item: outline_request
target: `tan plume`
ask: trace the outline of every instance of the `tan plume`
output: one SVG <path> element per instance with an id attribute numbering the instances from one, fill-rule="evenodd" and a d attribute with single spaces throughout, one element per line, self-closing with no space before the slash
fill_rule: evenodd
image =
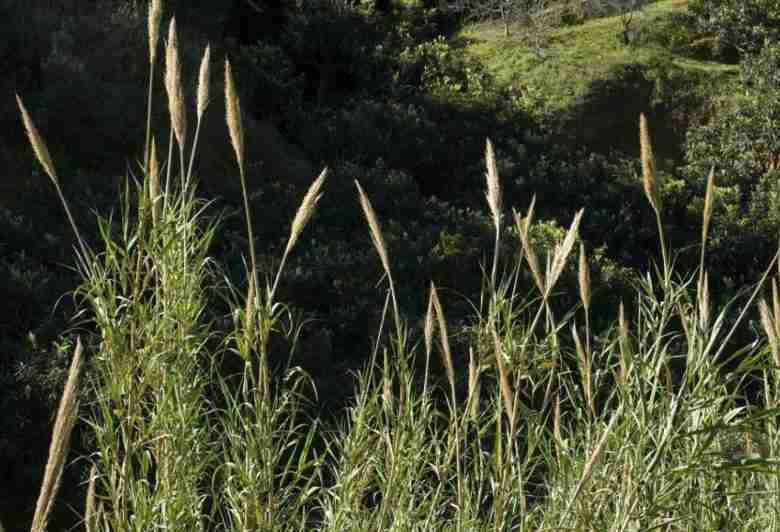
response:
<path id="1" fill-rule="evenodd" d="M 159 40 L 159 33 L 162 16 L 162 0 L 151 0 L 148 13 L 149 52 L 150 64 L 155 62 L 157 51 L 157 44 Z"/>
<path id="2" fill-rule="evenodd" d="M 198 81 L 197 104 L 197 119 L 200 121 L 209 102 L 210 82 L 209 84 L 210 74 L 210 45 L 207 45 L 200 64 Z"/>
<path id="3" fill-rule="evenodd" d="M 646 196 L 652 207 L 658 213 L 660 210 L 660 203 L 657 184 L 655 176 L 655 165 L 651 140 L 647 120 L 644 114 L 640 114 L 640 152 L 641 158 L 643 183 Z"/>
<path id="4" fill-rule="evenodd" d="M 225 90 L 226 112 L 226 119 L 233 148 L 241 171 L 243 172 L 244 158 L 244 147 L 243 132 L 240 101 L 237 93 L 230 63 L 227 58 L 225 61 Z"/>

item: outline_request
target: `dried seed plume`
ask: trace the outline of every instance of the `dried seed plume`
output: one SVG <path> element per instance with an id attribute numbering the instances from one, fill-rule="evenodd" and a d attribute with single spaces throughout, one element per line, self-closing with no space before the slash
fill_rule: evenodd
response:
<path id="1" fill-rule="evenodd" d="M 151 0 L 148 15 L 149 50 L 150 64 L 154 64 L 157 54 L 157 44 L 159 40 L 159 33 L 162 16 L 162 0 Z"/>
<path id="2" fill-rule="evenodd" d="M 545 289 L 545 297 L 548 297 L 563 271 L 564 267 L 573 247 L 577 237 L 579 225 L 584 212 L 584 208 L 577 212 L 571 225 L 564 239 L 560 244 L 556 246 L 549 272 Z"/>
<path id="3" fill-rule="evenodd" d="M 207 45 L 200 64 L 198 81 L 197 104 L 197 118 L 200 122 L 209 102 L 209 92 L 210 86 L 209 82 L 210 78 L 210 45 Z"/>
<path id="4" fill-rule="evenodd" d="M 321 191 L 327 176 L 330 170 L 326 167 L 322 171 L 318 177 L 309 188 L 300 205 L 297 211 L 292 224 L 290 236 L 284 254 L 286 255 L 290 253 L 314 212 L 319 201 L 322 195 Z"/>
<path id="5" fill-rule="evenodd" d="M 578 280 L 579 284 L 580 298 L 584 308 L 588 312 L 590 308 L 590 275 L 587 257 L 584 244 L 580 243 L 579 265 L 578 272 Z"/>
<path id="6" fill-rule="evenodd" d="M 386 245 L 375 212 L 369 199 L 365 193 L 359 182 L 355 180 L 359 195 L 361 206 L 369 226 L 371 238 L 385 270 L 389 277 L 390 274 L 390 264 Z"/>
<path id="7" fill-rule="evenodd" d="M 655 178 L 655 166 L 652 145 L 647 120 L 644 114 L 640 114 L 640 149 L 644 190 L 647 198 L 653 209 L 658 213 L 660 210 L 660 205 L 656 179 Z"/>
<path id="8" fill-rule="evenodd" d="M 487 188 L 486 197 L 493 219 L 496 232 L 500 231 L 500 227 L 502 207 L 502 199 L 495 154 L 492 142 L 488 139 L 486 142 L 486 157 L 487 174 L 486 172 Z"/>
<path id="9" fill-rule="evenodd" d="M 574 340 L 580 368 L 583 390 L 586 402 L 591 413 L 595 418 L 595 409 L 593 393 L 592 378 L 592 369 L 590 364 L 589 357 L 585 350 L 581 341 L 575 325 L 572 325 L 572 336 Z"/>
<path id="10" fill-rule="evenodd" d="M 707 181 L 703 214 L 702 239 L 702 246 L 705 246 L 709 228 L 714 208 L 715 170 L 712 166 Z"/>
<path id="11" fill-rule="evenodd" d="M 56 171 L 47 147 L 39 133 L 21 99 L 17 93 L 16 98 L 21 112 L 25 129 L 28 137 L 38 160 L 51 180 L 56 184 L 58 183 Z"/>
<path id="12" fill-rule="evenodd" d="M 530 241 L 529 233 L 533 220 L 535 201 L 535 196 L 534 196 L 529 207 L 526 217 L 522 218 L 518 212 L 514 212 L 516 227 L 521 240 L 522 250 L 530 269 L 535 282 L 540 293 L 544 294 L 545 290 L 545 286 L 544 277 L 542 273 L 536 253 Z"/>
<path id="13" fill-rule="evenodd" d="M 152 207 L 152 215 L 153 223 L 156 224 L 161 217 L 162 204 L 160 200 L 160 177 L 159 164 L 157 155 L 155 139 L 152 138 L 149 162 L 148 174 L 149 184 L 149 197 Z"/>
<path id="14" fill-rule="evenodd" d="M 61 400 L 55 420 L 48 458 L 31 528 L 32 532 L 42 532 L 46 530 L 48 521 L 59 486 L 68 451 L 71 433 L 76 421 L 78 408 L 77 387 L 83 361 L 82 357 L 83 349 L 80 339 L 78 339 Z"/>
<path id="15" fill-rule="evenodd" d="M 469 406 L 469 414 L 473 420 L 477 418 L 479 410 L 480 390 L 480 373 L 478 361 L 477 362 L 472 346 L 469 349 L 469 365 L 468 388 L 468 396 L 467 403 Z"/>
<path id="16" fill-rule="evenodd" d="M 17 93 L 16 99 L 21 112 L 25 130 L 38 160 L 49 177 L 55 188 L 65 211 L 69 222 L 74 232 L 84 258 L 88 256 L 88 249 L 85 242 L 81 236 L 59 183 L 58 177 L 50 155 L 46 145 L 39 133 L 20 97 Z"/>
<path id="17" fill-rule="evenodd" d="M 433 298 L 433 283 L 431 283 L 431 290 L 429 294 L 429 298 L 428 303 L 423 330 L 425 346 L 427 356 L 429 356 L 432 349 L 432 344 L 435 321 L 435 314 Z"/>
<path id="18" fill-rule="evenodd" d="M 440 343 L 442 352 L 442 357 L 451 391 L 453 399 L 455 398 L 455 386 L 454 369 L 447 330 L 446 321 L 440 301 L 434 284 L 431 282 L 431 297 L 435 311 L 439 330 Z M 453 403 L 453 408 L 456 406 Z"/>
<path id="19" fill-rule="evenodd" d="M 513 432 L 515 424 L 515 413 L 513 395 L 508 375 L 503 359 L 503 347 L 495 327 L 492 327 L 492 333 L 497 366 L 499 375 L 499 387 L 503 399 L 505 411 L 510 423 L 510 431 Z"/>
<path id="20" fill-rule="evenodd" d="M 701 283 L 698 292 L 698 299 L 699 325 L 701 330 L 705 331 L 708 329 L 710 321 L 710 307 L 709 284 L 707 271 L 705 270 L 701 279 Z"/>
<path id="21" fill-rule="evenodd" d="M 780 338 L 778 337 L 777 328 L 774 317 L 766 301 L 762 299 L 759 303 L 759 311 L 761 323 L 769 342 L 770 348 L 772 352 L 774 361 L 776 366 L 780 367 Z"/>
<path id="22" fill-rule="evenodd" d="M 172 18 L 169 26 L 168 39 L 166 47 L 166 57 L 165 86 L 168 97 L 168 104 L 172 127 L 179 147 L 183 150 L 186 142 L 186 115 L 181 74 L 181 64 L 179 59 L 178 40 L 175 18 Z"/>
<path id="23" fill-rule="evenodd" d="M 226 111 L 226 119 L 232 144 L 241 171 L 243 174 L 244 156 L 244 143 L 240 101 L 236 90 L 235 83 L 230 62 L 227 58 L 225 61 L 225 89 Z"/>

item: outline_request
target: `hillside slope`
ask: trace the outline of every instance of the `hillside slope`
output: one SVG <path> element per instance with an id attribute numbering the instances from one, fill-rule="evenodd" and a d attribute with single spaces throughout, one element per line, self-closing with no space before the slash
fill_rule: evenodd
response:
<path id="1" fill-rule="evenodd" d="M 728 87 L 738 73 L 738 66 L 711 59 L 698 42 L 687 42 L 690 37 L 682 28 L 688 0 L 663 0 L 651 4 L 636 14 L 632 23 L 632 43 L 626 47 L 621 40 L 623 22 L 620 16 L 592 19 L 582 24 L 560 28 L 550 32 L 546 48 L 535 50 L 522 39 L 522 28 L 515 28 L 510 38 L 504 37 L 502 28 L 496 24 L 484 23 L 467 26 L 460 35 L 467 52 L 480 59 L 499 80 L 514 88 L 523 107 L 547 125 L 558 138 L 585 149 L 605 153 L 614 148 L 634 155 L 638 146 L 635 133 L 637 116 L 641 112 L 649 113 L 659 133 L 658 153 L 678 160 L 685 131 L 692 120 L 698 120 L 710 97 Z"/>

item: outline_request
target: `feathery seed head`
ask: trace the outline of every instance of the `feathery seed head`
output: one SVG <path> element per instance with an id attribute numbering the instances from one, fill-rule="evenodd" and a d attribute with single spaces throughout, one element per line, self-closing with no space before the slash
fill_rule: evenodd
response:
<path id="1" fill-rule="evenodd" d="M 176 28 L 176 21 L 175 17 L 172 17 L 169 24 L 167 40 L 165 44 L 165 55 L 166 69 L 164 79 L 166 90 L 170 90 L 171 79 L 175 72 L 173 68 L 177 59 L 176 57 L 172 57 L 178 50 L 178 40 Z"/>
<path id="2" fill-rule="evenodd" d="M 244 326 L 246 331 L 251 331 L 254 326 L 253 320 L 254 316 L 254 309 L 256 308 L 255 281 L 255 273 L 251 272 L 249 278 L 249 285 L 248 287 L 245 305 L 245 321 Z"/>
<path id="3" fill-rule="evenodd" d="M 581 209 L 576 215 L 562 243 L 557 246 L 555 250 L 549 270 L 549 274 L 547 278 L 547 284 L 545 288 L 545 293 L 548 297 L 554 286 L 557 282 L 564 269 L 567 259 L 572 249 L 577 237 L 580 221 L 585 209 Z"/>
<path id="4" fill-rule="evenodd" d="M 581 341 L 575 325 L 572 325 L 572 335 L 574 340 L 582 377 L 583 383 L 582 383 L 585 395 L 586 402 L 591 413 L 591 414 L 595 416 L 595 406 L 593 397 L 592 380 L 592 370 L 589 359 L 589 353 L 587 353 Z"/>
<path id="5" fill-rule="evenodd" d="M 532 197 L 526 216 L 524 219 L 524 224 L 523 229 L 525 233 L 529 233 L 528 232 L 533 222 L 535 207 L 536 196 L 535 193 Z"/>
<path id="6" fill-rule="evenodd" d="M 446 322 L 442 307 L 436 291 L 435 285 L 431 282 L 431 297 L 436 314 L 439 330 L 439 334 L 442 351 L 442 357 L 453 397 L 455 393 L 454 369 L 448 336 Z"/>
<path id="7" fill-rule="evenodd" d="M 186 116 L 181 75 L 181 65 L 179 60 L 178 41 L 175 18 L 172 18 L 169 26 L 168 41 L 166 47 L 166 57 L 165 86 L 168 97 L 169 111 L 171 122 L 179 147 L 183 150 L 186 142 Z"/>
<path id="8" fill-rule="evenodd" d="M 699 291 L 698 303 L 699 307 L 699 325 L 701 330 L 705 331 L 708 329 L 710 320 L 710 307 L 709 284 L 707 271 L 705 270 L 701 280 L 701 285 Z"/>
<path id="9" fill-rule="evenodd" d="M 68 451 L 71 433 L 77 418 L 78 404 L 77 387 L 83 361 L 82 357 L 83 347 L 78 337 L 74 354 L 56 416 L 43 480 L 36 505 L 35 512 L 31 529 L 36 532 L 42 532 L 46 530 L 48 521 L 59 486 Z"/>
<path id="10" fill-rule="evenodd" d="M 776 316 L 772 316 L 772 312 L 764 299 L 759 302 L 759 313 L 762 326 L 768 338 L 774 361 L 776 366 L 780 367 L 780 338 L 778 338 L 777 327 L 775 321 Z"/>
<path id="11" fill-rule="evenodd" d="M 158 201 L 160 194 L 160 186 L 159 165 L 157 157 L 155 139 L 152 138 L 150 154 L 148 174 L 149 184 L 149 194 L 152 205 L 152 211 L 153 223 L 157 223 L 161 213 L 160 214 L 162 203 Z"/>
<path id="12" fill-rule="evenodd" d="M 560 394 L 556 392 L 554 408 L 553 425 L 553 433 L 556 444 L 558 448 L 564 448 L 564 441 L 562 437 L 561 430 L 561 417 L 560 398 Z"/>
<path id="13" fill-rule="evenodd" d="M 657 213 L 660 209 L 660 204 L 655 175 L 655 166 L 652 147 L 647 120 L 643 112 L 640 116 L 640 149 L 643 179 L 643 183 L 646 196 L 652 207 Z"/>
<path id="14" fill-rule="evenodd" d="M 361 206 L 369 226 L 371 238 L 386 272 L 390 277 L 390 265 L 386 247 L 378 221 L 374 210 L 370 201 L 358 181 L 355 180 L 359 195 Z"/>
<path id="15" fill-rule="evenodd" d="M 503 360 L 503 348 L 497 332 L 494 325 L 492 331 L 496 360 L 499 376 L 499 386 L 503 401 L 506 414 L 510 422 L 510 426 L 514 429 L 514 420 L 515 422 L 513 394 L 509 381 L 508 375 Z"/>
<path id="16" fill-rule="evenodd" d="M 69 222 L 75 235 L 84 257 L 88 254 L 87 247 L 78 230 L 60 186 L 54 165 L 46 145 L 43 140 L 33 122 L 18 93 L 16 99 L 21 112 L 25 129 L 31 144 L 38 160 L 50 178 L 59 196 L 66 213 Z"/>
<path id="17" fill-rule="evenodd" d="M 151 0 L 149 8 L 148 17 L 149 47 L 150 64 L 155 62 L 157 52 L 157 44 L 159 40 L 159 33 L 162 16 L 162 0 Z"/>
<path id="18" fill-rule="evenodd" d="M 225 88 L 226 110 L 226 119 L 233 148 L 235 152 L 239 167 L 243 173 L 244 149 L 244 145 L 240 101 L 237 93 L 230 63 L 227 58 L 225 61 Z"/>
<path id="19" fill-rule="evenodd" d="M 34 124 L 27 110 L 18 94 L 17 93 L 16 98 L 21 112 L 24 125 L 26 132 L 38 160 L 51 180 L 56 184 L 58 181 L 54 165 L 46 145 Z"/>
<path id="20" fill-rule="evenodd" d="M 534 196 L 529 207 L 527 216 L 523 219 L 516 211 L 514 212 L 516 227 L 521 240 L 522 249 L 537 287 L 542 295 L 544 292 L 544 280 L 536 253 L 530 241 L 529 234 L 529 230 L 533 220 L 534 207 L 535 203 L 535 196 Z"/>
<path id="21" fill-rule="evenodd" d="M 322 195 L 321 191 L 329 171 L 326 167 L 312 184 L 303 199 L 297 211 L 292 224 L 290 237 L 285 251 L 285 255 L 291 251 L 315 210 L 317 204 Z"/>
<path id="22" fill-rule="evenodd" d="M 702 247 L 706 244 L 707 235 L 714 207 L 715 170 L 713 165 L 710 171 L 707 181 L 703 216 L 702 239 Z"/>
<path id="23" fill-rule="evenodd" d="M 467 401 L 470 405 L 470 414 L 472 418 L 476 418 L 479 410 L 480 382 L 480 375 L 478 365 L 472 347 L 469 347 L 468 397 Z"/>
<path id="24" fill-rule="evenodd" d="M 486 196 L 493 218 L 496 231 L 500 232 L 500 226 L 502 206 L 501 188 L 500 187 L 496 161 L 494 149 L 491 141 L 487 138 L 486 145 L 486 154 L 485 154 L 487 170 L 486 176 L 487 184 L 487 191 Z"/>
<path id="25" fill-rule="evenodd" d="M 197 99 L 197 119 L 200 121 L 209 102 L 209 93 L 210 63 L 210 45 L 207 46 L 203 55 L 199 71 Z"/>
<path id="26" fill-rule="evenodd" d="M 584 243 L 580 242 L 579 268 L 578 277 L 580 293 L 580 297 L 584 307 L 588 311 L 590 307 L 590 275 Z"/>
<path id="27" fill-rule="evenodd" d="M 433 294 L 435 287 L 432 281 L 431 283 L 428 304 L 423 331 L 426 351 L 426 355 L 429 355 L 432 349 L 432 342 L 434 329 L 435 311 L 434 309 Z"/>

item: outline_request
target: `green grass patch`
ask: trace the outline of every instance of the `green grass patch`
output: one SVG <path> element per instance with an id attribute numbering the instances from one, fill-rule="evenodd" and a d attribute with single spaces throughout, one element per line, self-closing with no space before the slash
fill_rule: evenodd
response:
<path id="1" fill-rule="evenodd" d="M 738 67 L 713 61 L 692 58 L 659 43 L 653 38 L 652 29 L 670 18 L 683 13 L 688 3 L 684 0 L 664 0 L 649 5 L 636 16 L 634 42 L 629 47 L 620 42 L 622 24 L 619 15 L 590 20 L 580 25 L 558 28 L 548 34 L 549 46 L 539 54 L 523 41 L 521 28 L 516 27 L 508 38 L 503 36 L 503 28 L 495 23 L 482 23 L 469 26 L 460 34 L 468 43 L 466 50 L 481 60 L 498 79 L 517 88 L 522 98 L 526 99 L 534 112 L 540 115 L 565 111 L 586 94 L 595 82 L 609 78 L 613 73 L 630 64 L 651 65 L 663 64 L 678 68 L 699 80 L 701 85 L 709 88 L 736 74 Z"/>

